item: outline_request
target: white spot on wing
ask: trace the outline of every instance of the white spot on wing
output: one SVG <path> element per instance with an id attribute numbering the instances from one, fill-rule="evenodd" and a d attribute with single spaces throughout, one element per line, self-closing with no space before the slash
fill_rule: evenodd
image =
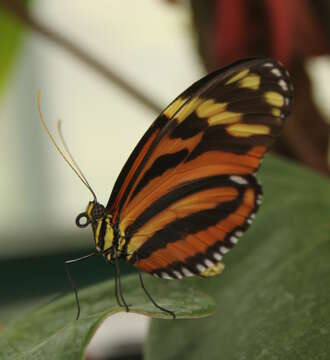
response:
<path id="1" fill-rule="evenodd" d="M 173 279 L 168 273 L 164 272 L 162 272 L 161 275 L 162 278 L 167 279 Z"/>
<path id="2" fill-rule="evenodd" d="M 267 67 L 274 67 L 274 64 L 269 62 L 266 63 L 262 66 Z"/>
<path id="3" fill-rule="evenodd" d="M 279 86 L 285 91 L 289 90 L 288 89 L 288 86 L 286 82 L 282 79 L 281 78 L 278 82 Z"/>
<path id="4" fill-rule="evenodd" d="M 203 272 L 206 270 L 205 266 L 204 266 L 201 264 L 197 264 L 196 267 L 197 270 L 202 273 Z"/>
<path id="5" fill-rule="evenodd" d="M 272 72 L 275 76 L 280 77 L 282 75 L 280 70 L 278 68 L 274 68 L 271 70 L 271 74 Z"/>
<path id="6" fill-rule="evenodd" d="M 247 184 L 246 178 L 245 180 L 243 177 L 235 175 L 231 175 L 233 176 L 230 176 L 230 180 L 235 182 L 241 185 L 246 184 Z"/>
<path id="7" fill-rule="evenodd" d="M 205 264 L 208 268 L 214 266 L 214 264 L 211 260 L 207 259 L 205 259 L 204 262 Z"/>
<path id="8" fill-rule="evenodd" d="M 234 236 L 231 236 L 230 238 L 230 242 L 233 244 L 237 244 L 238 240 L 238 238 Z"/>
<path id="9" fill-rule="evenodd" d="M 230 250 L 224 246 L 220 246 L 219 251 L 223 254 L 225 254 Z"/>
<path id="10" fill-rule="evenodd" d="M 213 254 L 214 259 L 218 261 L 222 260 L 222 257 L 219 253 L 215 252 Z"/>
<path id="11" fill-rule="evenodd" d="M 194 274 L 190 272 L 187 268 L 183 267 L 182 268 L 181 270 L 184 276 L 189 277 L 194 276 Z"/>
<path id="12" fill-rule="evenodd" d="M 173 274 L 177 277 L 175 278 L 181 279 L 184 277 L 182 275 L 179 271 L 175 270 L 174 269 Z"/>

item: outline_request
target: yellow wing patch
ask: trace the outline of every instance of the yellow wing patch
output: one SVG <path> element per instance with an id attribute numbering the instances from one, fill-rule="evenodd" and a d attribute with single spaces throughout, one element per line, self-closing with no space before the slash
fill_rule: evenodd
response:
<path id="1" fill-rule="evenodd" d="M 224 111 L 225 110 L 228 103 L 218 103 L 211 99 L 203 102 L 196 110 L 197 116 L 201 118 L 206 118 Z"/>
<path id="2" fill-rule="evenodd" d="M 190 114 L 196 110 L 196 109 L 203 101 L 202 99 L 198 97 L 194 97 L 181 108 L 177 113 L 175 117 L 176 120 L 180 123 L 186 119 Z"/>
<path id="3" fill-rule="evenodd" d="M 258 90 L 260 85 L 260 76 L 256 74 L 249 74 L 251 75 L 247 76 L 239 81 L 239 87 L 244 88 L 248 88 L 254 90 Z"/>
<path id="4" fill-rule="evenodd" d="M 208 118 L 208 123 L 210 126 L 215 125 L 229 124 L 236 123 L 240 121 L 242 117 L 242 113 L 238 113 L 234 112 L 226 111 L 225 110 L 228 104 L 229 103 L 216 103 L 213 99 L 209 99 L 204 101 L 196 110 L 197 116 L 200 118 Z"/>
<path id="5" fill-rule="evenodd" d="M 208 122 L 210 126 L 214 125 L 231 124 L 240 122 L 241 119 L 243 114 L 241 113 L 227 111 L 220 113 L 209 118 L 208 121 Z"/>
<path id="6" fill-rule="evenodd" d="M 208 277 L 217 275 L 222 273 L 225 267 L 223 263 L 219 262 L 220 263 L 216 263 L 215 265 L 208 268 L 199 275 L 203 277 Z"/>
<path id="7" fill-rule="evenodd" d="M 239 124 L 234 124 L 227 127 L 226 129 L 229 134 L 236 137 L 249 137 L 255 135 L 266 135 L 270 134 L 270 129 L 269 127 L 264 125 L 246 124 L 241 123 Z"/>
<path id="8" fill-rule="evenodd" d="M 280 93 L 273 91 L 269 91 L 264 94 L 264 95 L 266 102 L 270 105 L 281 107 L 284 105 L 284 97 Z"/>
<path id="9" fill-rule="evenodd" d="M 249 72 L 249 69 L 245 69 L 239 72 L 228 80 L 226 83 L 226 85 L 228 85 L 240 80 L 246 76 Z"/>
<path id="10" fill-rule="evenodd" d="M 173 116 L 179 109 L 187 100 L 186 98 L 182 98 L 180 97 L 177 99 L 165 109 L 164 114 L 169 119 L 173 117 Z"/>
<path id="11" fill-rule="evenodd" d="M 272 115 L 276 117 L 279 117 L 281 114 L 281 110 L 278 108 L 272 108 Z"/>

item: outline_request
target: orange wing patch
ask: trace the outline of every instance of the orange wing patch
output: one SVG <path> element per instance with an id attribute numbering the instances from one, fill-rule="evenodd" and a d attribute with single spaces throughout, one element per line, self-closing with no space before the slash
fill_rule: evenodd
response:
<path id="1" fill-rule="evenodd" d="M 190 271 L 194 273 L 198 273 L 198 265 L 206 266 L 202 263 L 196 263 L 192 269 L 190 265 L 191 259 L 201 254 L 207 254 L 208 249 L 214 249 L 208 261 L 217 262 L 222 258 L 226 235 L 231 233 L 236 229 L 243 226 L 249 216 L 255 207 L 255 192 L 251 189 L 247 189 L 244 194 L 242 203 L 234 212 L 230 214 L 224 219 L 209 227 L 188 235 L 174 242 L 170 242 L 163 248 L 152 252 L 150 256 L 135 263 L 135 266 L 139 266 L 143 271 L 161 273 L 166 272 L 166 269 L 176 268 L 176 271 L 180 272 L 180 267 L 190 267 Z M 237 236 L 232 235 L 229 239 L 229 246 L 235 245 L 238 240 Z M 167 269 L 168 276 L 173 276 L 170 271 L 170 274 Z M 179 266 L 175 265 L 179 262 Z"/>
<path id="2" fill-rule="evenodd" d="M 147 239 L 166 226 L 175 220 L 185 217 L 192 213 L 209 209 L 215 207 L 222 202 L 230 201 L 237 197 L 237 190 L 232 187 L 225 187 L 221 188 L 217 188 L 201 191 L 185 197 L 175 202 L 153 217 L 139 228 L 139 231 L 136 237 L 133 236 L 130 241 L 127 248 L 129 253 L 133 253 L 135 249 L 141 246 Z M 134 214 L 132 214 L 134 218 Z"/>

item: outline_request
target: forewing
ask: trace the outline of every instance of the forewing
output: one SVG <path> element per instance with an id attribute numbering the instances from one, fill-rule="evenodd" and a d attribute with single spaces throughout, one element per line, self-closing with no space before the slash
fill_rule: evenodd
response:
<path id="1" fill-rule="evenodd" d="M 133 186 L 136 182 L 137 176 L 144 168 L 145 161 L 150 155 L 158 144 L 160 139 L 166 134 L 166 129 L 172 119 L 172 115 L 181 107 L 201 89 L 203 85 L 208 84 L 208 78 L 214 78 L 214 74 L 209 74 L 195 83 L 187 89 L 168 105 L 168 106 L 157 118 L 149 128 L 134 149 L 129 158 L 126 162 L 117 179 L 106 207 L 107 213 L 112 213 L 114 220 L 116 219 Z"/>
<path id="2" fill-rule="evenodd" d="M 131 261 L 145 271 L 164 277 L 182 277 L 194 274 L 213 275 L 222 269 L 220 262 L 222 255 L 236 243 L 236 239 L 248 226 L 260 203 L 261 189 L 253 174 L 258 169 L 261 158 L 267 149 L 279 135 L 290 106 L 292 89 L 286 70 L 279 63 L 269 59 L 254 59 L 239 62 L 210 74 L 196 83 L 181 95 L 161 114 L 156 123 L 163 119 L 163 125 L 131 174 L 122 193 L 120 201 L 116 203 L 121 233 L 125 233 L 128 254 Z"/>

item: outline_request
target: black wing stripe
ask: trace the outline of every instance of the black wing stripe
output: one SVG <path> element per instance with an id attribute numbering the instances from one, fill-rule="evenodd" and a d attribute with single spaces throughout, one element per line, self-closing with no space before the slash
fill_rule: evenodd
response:
<path id="1" fill-rule="evenodd" d="M 137 193 L 145 187 L 150 181 L 156 177 L 161 176 L 164 172 L 177 166 L 189 155 L 188 149 L 182 149 L 182 150 L 174 153 L 163 155 L 157 158 L 152 165 L 146 172 L 132 194 L 132 198 L 137 195 Z"/>
<path id="2" fill-rule="evenodd" d="M 222 186 L 233 186 L 233 183 L 226 174 L 225 176 L 215 176 L 207 178 L 199 179 L 186 183 L 163 196 L 153 203 L 143 211 L 139 217 L 130 225 L 126 229 L 126 238 L 129 239 L 145 224 L 154 217 L 176 202 L 177 201 L 195 193 L 204 190 Z"/>

